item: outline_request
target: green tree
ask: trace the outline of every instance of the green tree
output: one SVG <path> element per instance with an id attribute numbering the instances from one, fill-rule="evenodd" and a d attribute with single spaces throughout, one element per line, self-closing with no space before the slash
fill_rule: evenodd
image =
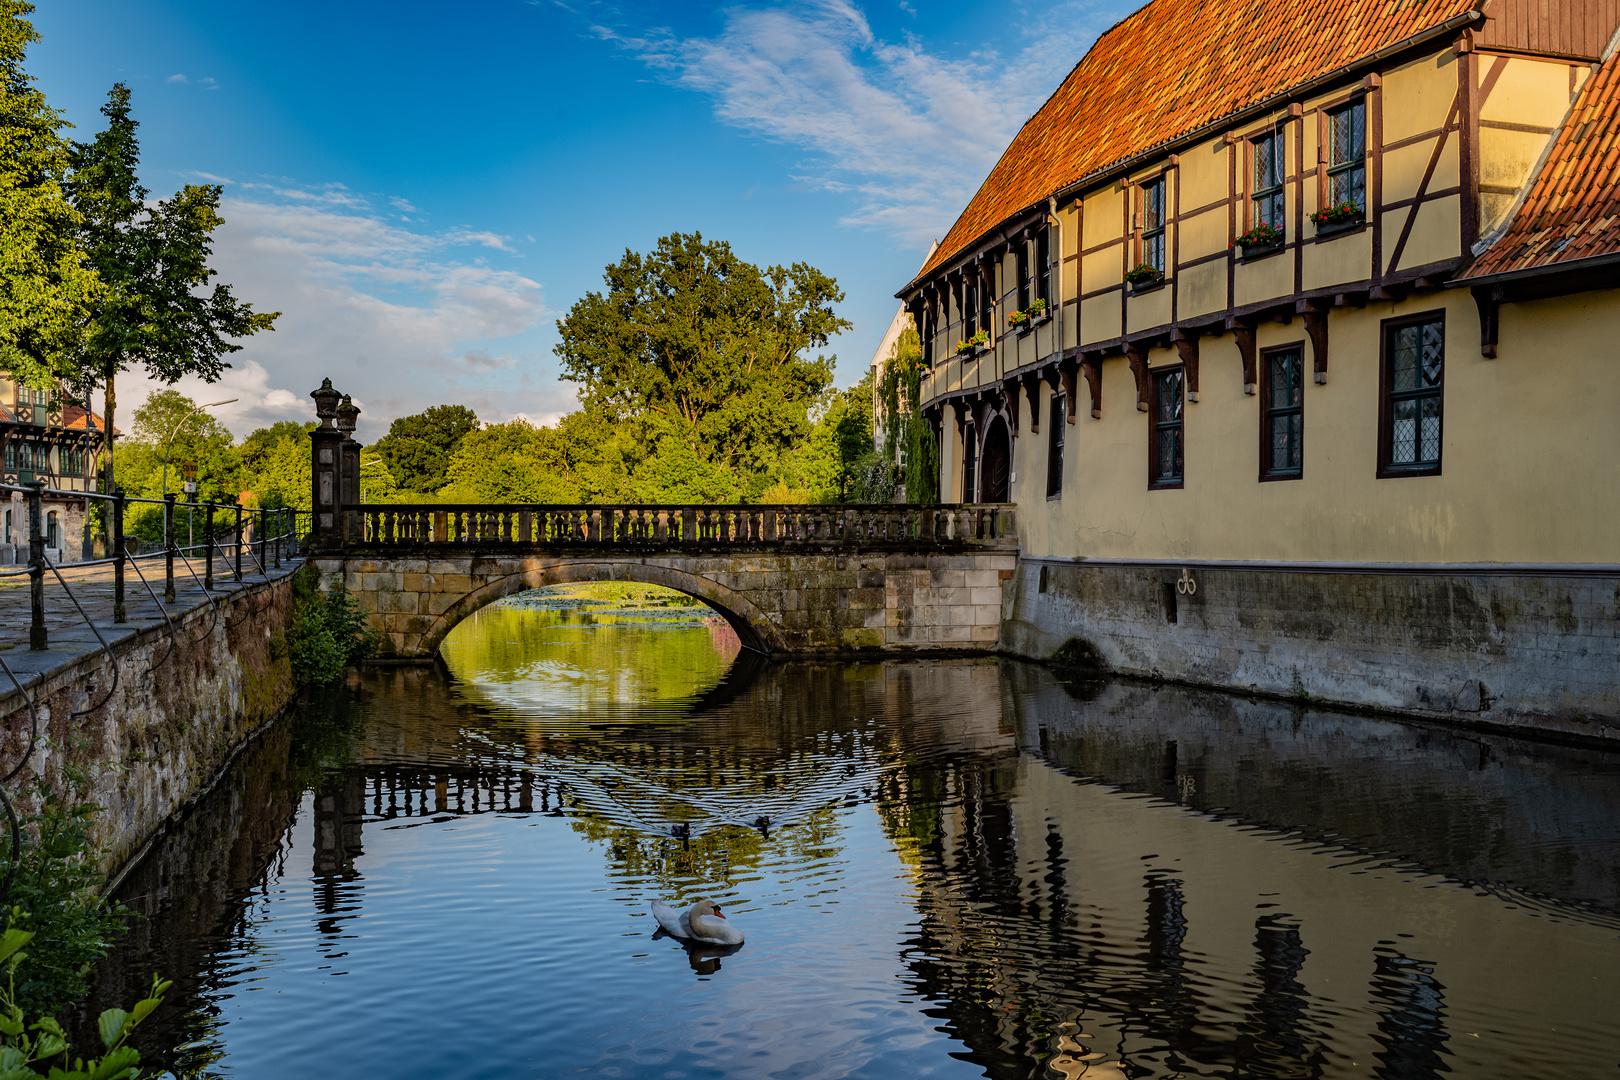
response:
<path id="1" fill-rule="evenodd" d="M 932 425 L 921 412 L 921 377 L 925 369 L 919 338 L 915 328 L 908 328 L 900 336 L 882 367 L 877 386 L 877 397 L 883 420 L 883 452 L 892 463 L 897 453 L 903 466 L 906 501 L 913 503 L 933 503 L 939 500 L 939 458 L 938 443 Z"/>
<path id="2" fill-rule="evenodd" d="M 832 380 L 833 357 L 807 355 L 852 325 L 833 310 L 844 298 L 834 279 L 803 263 L 761 269 L 736 257 L 728 244 L 678 233 L 662 238 L 651 255 L 630 252 L 605 270 L 606 293 L 588 292 L 557 325 L 562 339 L 555 351 L 563 362 L 563 377 L 579 384 L 585 409 L 616 423 L 654 416 L 662 423 L 653 447 L 672 437 L 714 466 L 763 477 L 782 454 L 809 433 L 809 408 Z"/>
<path id="3" fill-rule="evenodd" d="M 23 69 L 27 47 L 40 38 L 27 18 L 35 8 L 22 0 L 0 0 L 0 369 L 34 388 L 50 388 L 73 371 L 89 307 L 101 290 L 95 273 L 81 264 L 76 244 L 81 218 L 68 199 L 62 183 L 71 162 L 71 147 L 60 131 L 67 126 Z"/>
<path id="4" fill-rule="evenodd" d="M 212 383 L 229 364 L 223 358 L 242 347 L 233 340 L 271 329 L 280 313 L 255 313 L 249 303 L 237 300 L 227 284 L 210 282 L 218 274 L 209 265 L 214 231 L 224 223 L 217 210 L 222 189 L 216 185 L 187 185 L 173 196 L 148 207 L 148 191 L 138 180 L 139 146 L 127 86 L 115 83 L 102 110 L 109 127 L 88 143 L 74 143 L 72 170 L 64 187 L 83 218 L 78 240 L 87 264 L 96 271 L 104 288 L 91 301 L 91 318 L 73 381 L 87 393 L 98 382 L 104 394 L 104 421 L 110 433 L 115 425 L 117 374 L 139 363 L 149 376 L 171 385 L 184 375 L 196 375 Z M 110 489 L 114 480 L 110 454 L 104 480 Z"/>
<path id="5" fill-rule="evenodd" d="M 398 486 L 408 491 L 428 493 L 436 492 L 447 483 L 450 463 L 457 449 L 469 434 L 478 431 L 480 422 L 474 411 L 462 405 L 437 405 L 421 413 L 395 419 L 386 435 L 370 448 L 384 461 Z"/>

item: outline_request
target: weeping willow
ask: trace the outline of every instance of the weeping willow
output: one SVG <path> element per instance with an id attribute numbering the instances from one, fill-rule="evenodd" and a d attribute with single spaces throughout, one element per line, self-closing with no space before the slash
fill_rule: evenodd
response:
<path id="1" fill-rule="evenodd" d="M 896 342 L 881 372 L 877 389 L 885 453 L 892 456 L 899 449 L 898 463 L 907 501 L 913 503 L 935 503 L 939 501 L 939 448 L 932 426 L 922 413 L 921 402 L 922 378 L 925 372 L 919 336 L 914 328 L 905 330 Z"/>

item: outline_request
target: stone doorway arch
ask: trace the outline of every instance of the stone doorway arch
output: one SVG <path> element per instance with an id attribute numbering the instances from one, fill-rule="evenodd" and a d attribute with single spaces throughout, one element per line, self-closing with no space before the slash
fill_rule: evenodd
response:
<path id="1" fill-rule="evenodd" d="M 978 501 L 988 503 L 1001 503 L 1010 501 L 1010 470 L 1012 454 L 1010 433 L 1005 419 L 998 415 L 991 420 L 985 434 L 979 467 L 980 471 Z"/>

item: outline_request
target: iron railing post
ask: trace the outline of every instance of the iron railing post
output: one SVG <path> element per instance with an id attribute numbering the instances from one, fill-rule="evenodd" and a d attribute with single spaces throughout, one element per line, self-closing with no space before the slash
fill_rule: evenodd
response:
<path id="1" fill-rule="evenodd" d="M 284 519 L 284 512 L 278 508 L 274 513 L 276 523 L 275 528 L 275 533 L 272 539 L 272 555 L 275 568 L 281 568 L 282 526 Z"/>
<path id="2" fill-rule="evenodd" d="M 166 603 L 174 603 L 176 598 L 174 582 L 175 528 L 174 514 L 176 503 L 176 494 L 168 491 L 164 496 L 165 585 L 164 598 Z"/>
<path id="3" fill-rule="evenodd" d="M 42 495 L 45 485 L 44 481 L 30 481 L 25 483 L 30 543 L 29 567 L 31 608 L 30 650 L 44 650 L 48 648 L 48 636 L 44 618 L 45 539 L 43 531 L 43 518 Z"/>
<path id="4" fill-rule="evenodd" d="M 213 510 L 215 505 L 213 500 L 205 501 L 205 591 L 212 592 L 214 585 L 214 550 L 215 540 L 213 528 L 214 524 Z"/>
<path id="5" fill-rule="evenodd" d="M 243 508 L 238 497 L 235 507 L 235 520 L 234 533 L 235 539 L 234 562 L 234 581 L 239 582 L 243 580 L 243 544 L 244 540 L 243 517 Z"/>
<path id="6" fill-rule="evenodd" d="M 114 598 L 114 622 L 120 624 L 127 621 L 125 590 L 126 554 L 126 541 L 124 535 L 125 497 L 122 489 L 115 489 L 113 493 L 112 519 L 110 533 L 113 548 L 115 593 Z"/>
<path id="7" fill-rule="evenodd" d="M 268 538 L 265 534 L 266 512 L 261 508 L 256 511 L 254 537 L 257 550 L 257 564 L 262 573 L 268 565 L 266 559 Z"/>

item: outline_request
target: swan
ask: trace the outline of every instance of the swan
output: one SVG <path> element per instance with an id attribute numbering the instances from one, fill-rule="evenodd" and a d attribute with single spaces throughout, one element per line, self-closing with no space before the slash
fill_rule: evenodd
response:
<path id="1" fill-rule="evenodd" d="M 744 940 L 743 934 L 725 918 L 718 905 L 712 899 L 704 898 L 697 901 L 686 912 L 677 912 L 662 901 L 654 900 L 651 905 L 652 912 L 659 925 L 666 933 L 685 940 L 724 945 L 741 945 Z"/>

